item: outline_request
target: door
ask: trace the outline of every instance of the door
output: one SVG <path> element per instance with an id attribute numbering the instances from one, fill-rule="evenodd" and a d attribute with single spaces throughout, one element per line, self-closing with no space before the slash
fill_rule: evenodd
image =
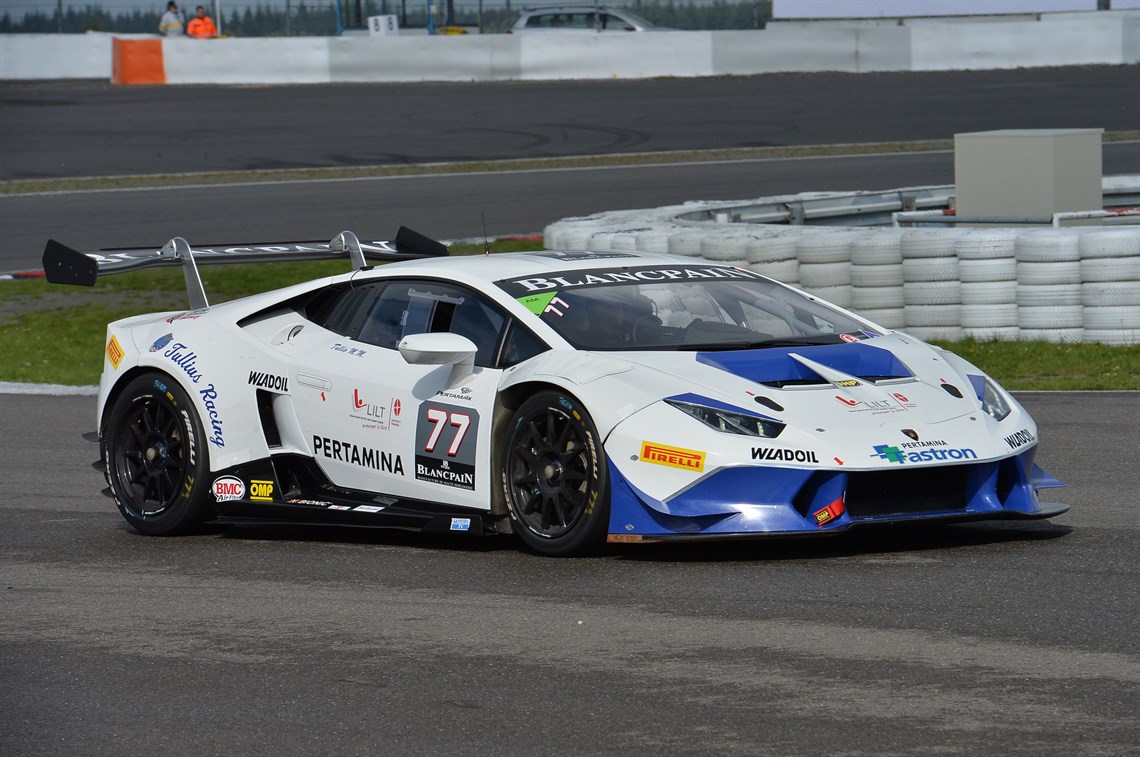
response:
<path id="1" fill-rule="evenodd" d="M 456 284 L 425 279 L 398 279 L 349 288 L 317 318 L 321 328 L 306 329 L 305 363 L 294 368 L 294 407 L 315 461 L 334 484 L 348 488 L 485 509 L 489 508 L 493 475 L 490 469 L 491 419 L 501 371 L 494 366 L 507 317 L 486 297 Z M 395 347 L 405 335 L 448 331 L 470 338 L 477 348 L 473 372 L 454 381 L 452 365 L 414 365 L 406 362 Z"/>

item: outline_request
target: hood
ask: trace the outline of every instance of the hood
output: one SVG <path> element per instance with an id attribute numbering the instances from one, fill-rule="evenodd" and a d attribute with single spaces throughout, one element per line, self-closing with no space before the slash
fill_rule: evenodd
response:
<path id="1" fill-rule="evenodd" d="M 659 398 L 730 410 L 775 421 L 786 426 L 777 438 L 768 439 L 713 432 L 709 446 L 741 443 L 815 450 L 821 463 L 829 459 L 848 467 L 878 467 L 893 462 L 878 447 L 920 453 L 924 450 L 968 448 L 981 459 L 1006 456 L 1014 445 L 1003 442 L 1003 437 L 1023 429 L 1031 437 L 1036 428 L 1018 404 L 1006 396 L 1014 412 L 1000 424 L 981 410 L 980 396 L 986 378 L 961 359 L 899 333 L 854 343 L 727 352 L 624 353 L 622 357 L 638 367 L 633 371 L 613 377 L 635 386 L 657 388 Z M 921 455 L 924 462 L 947 462 L 953 459 L 936 451 Z"/>

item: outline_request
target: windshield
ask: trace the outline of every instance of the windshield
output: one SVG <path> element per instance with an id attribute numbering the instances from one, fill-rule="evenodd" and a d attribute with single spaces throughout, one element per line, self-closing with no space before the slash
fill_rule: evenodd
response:
<path id="1" fill-rule="evenodd" d="M 653 267 L 576 271 L 499 283 L 576 348 L 591 350 L 719 350 L 834 343 L 864 339 L 872 334 L 863 323 L 746 270 L 708 265 L 676 268 Z"/>

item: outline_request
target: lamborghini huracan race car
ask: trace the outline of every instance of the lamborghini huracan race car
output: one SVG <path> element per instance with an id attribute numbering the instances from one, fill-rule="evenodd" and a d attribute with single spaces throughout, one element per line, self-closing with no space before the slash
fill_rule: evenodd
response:
<path id="1" fill-rule="evenodd" d="M 384 527 L 469 534 L 514 532 L 531 550 L 550 555 L 579 554 L 613 542 L 837 533 L 871 523 L 1053 517 L 1069 506 L 1038 501 L 1038 490 L 1063 485 L 1033 464 L 1039 430 L 1024 408 L 983 371 L 956 356 L 748 270 L 692 258 L 627 252 L 536 252 L 448 258 L 446 246 L 403 228 L 393 242 L 362 243 L 349 231 L 330 242 L 192 248 L 179 237 L 162 248 L 80 253 L 51 240 L 43 258 L 49 281 L 93 284 L 97 275 L 153 265 L 181 265 L 192 309 L 130 317 L 108 325 L 96 421 L 109 491 L 127 522 L 146 535 L 185 532 L 207 521 L 263 521 Z M 350 257 L 351 272 L 225 303 L 209 305 L 195 263 L 327 257 Z M 365 258 L 401 261 L 371 267 Z"/>

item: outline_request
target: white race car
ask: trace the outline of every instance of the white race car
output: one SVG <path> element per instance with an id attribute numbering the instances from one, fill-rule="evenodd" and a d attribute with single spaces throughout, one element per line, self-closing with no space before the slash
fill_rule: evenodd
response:
<path id="1" fill-rule="evenodd" d="M 538 252 L 454 257 L 439 243 L 402 228 L 395 241 L 363 244 L 347 231 L 328 244 L 292 243 L 192 250 L 178 237 L 162 249 L 78 252 L 52 241 L 43 255 L 49 281 L 93 284 L 97 274 L 166 263 L 183 266 L 192 309 L 132 317 L 109 324 L 96 421 L 110 491 L 127 522 L 145 534 L 192 531 L 206 521 L 269 521 L 369 526 L 473 534 L 514 532 L 531 550 L 550 555 L 581 554 L 615 542 L 837 533 L 862 523 L 1053 517 L 1069 506 L 1038 501 L 1038 489 L 1063 485 L 1033 464 L 1039 430 L 1024 409 L 980 369 L 952 354 L 745 269 L 684 257 L 626 252 Z M 194 264 L 331 256 L 351 257 L 349 273 L 210 306 Z M 414 258 L 371 268 L 364 258 Z"/>

